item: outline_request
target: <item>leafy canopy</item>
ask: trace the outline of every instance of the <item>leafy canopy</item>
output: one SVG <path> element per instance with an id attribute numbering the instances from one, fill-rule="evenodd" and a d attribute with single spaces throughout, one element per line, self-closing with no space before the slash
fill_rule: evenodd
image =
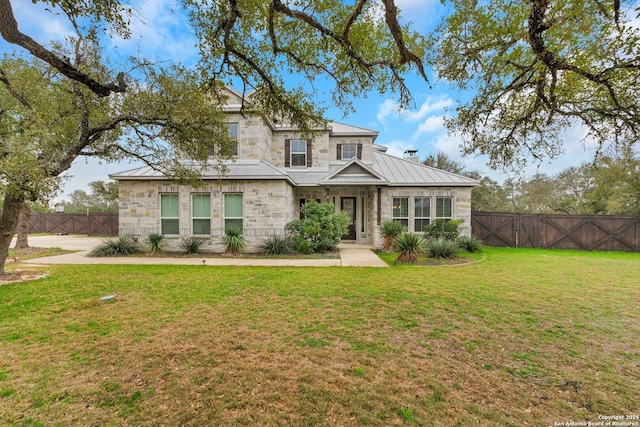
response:
<path id="1" fill-rule="evenodd" d="M 628 9 L 630 3 L 617 0 L 535 0 L 520 2 L 505 0 L 486 1 L 449 0 L 455 9 L 429 38 L 433 54 L 429 59 L 439 76 L 473 92 L 472 98 L 457 109 L 457 115 L 447 121 L 449 129 L 460 134 L 464 141 L 464 152 L 486 154 L 492 167 L 507 166 L 519 167 L 530 156 L 539 159 L 557 156 L 562 150 L 563 131 L 572 126 L 583 126 L 586 130 L 588 139 L 594 141 L 600 149 L 629 145 L 637 142 L 640 129 L 639 100 L 636 89 L 640 80 L 640 34 L 630 21 Z"/>

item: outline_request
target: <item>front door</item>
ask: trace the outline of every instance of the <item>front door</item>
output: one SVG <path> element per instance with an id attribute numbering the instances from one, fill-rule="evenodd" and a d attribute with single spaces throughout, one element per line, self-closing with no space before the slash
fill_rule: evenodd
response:
<path id="1" fill-rule="evenodd" d="M 341 197 L 341 211 L 347 214 L 349 218 L 349 223 L 348 234 L 344 235 L 342 239 L 345 240 L 356 240 L 356 197 Z"/>

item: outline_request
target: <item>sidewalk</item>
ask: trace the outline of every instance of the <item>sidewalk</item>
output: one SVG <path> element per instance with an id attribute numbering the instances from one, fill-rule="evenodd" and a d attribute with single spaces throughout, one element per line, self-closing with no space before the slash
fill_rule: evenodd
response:
<path id="1" fill-rule="evenodd" d="M 117 264 L 160 265 L 165 264 L 202 265 L 269 266 L 292 267 L 327 267 L 332 266 L 355 267 L 389 267 L 373 251 L 371 247 L 352 244 L 342 244 L 338 246 L 340 258 L 336 259 L 282 259 L 260 258 L 244 258 L 240 257 L 226 258 L 221 257 L 211 258 L 204 257 L 200 258 L 144 257 L 87 257 L 86 255 L 89 251 L 102 243 L 105 238 L 67 235 L 63 236 L 49 235 L 29 237 L 29 245 L 35 247 L 58 247 L 63 249 L 76 250 L 81 252 L 32 259 L 27 262 L 31 264 L 43 265 L 60 264 Z"/>

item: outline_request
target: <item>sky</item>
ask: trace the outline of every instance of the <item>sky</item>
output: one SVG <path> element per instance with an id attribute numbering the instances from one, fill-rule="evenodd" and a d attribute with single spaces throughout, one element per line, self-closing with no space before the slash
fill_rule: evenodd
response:
<path id="1" fill-rule="evenodd" d="M 476 171 L 501 183 L 506 179 L 518 177 L 529 178 L 538 173 L 553 175 L 564 169 L 593 159 L 594 149 L 583 146 L 580 129 L 570 129 L 564 137 L 565 152 L 555 160 L 541 163 L 530 162 L 519 174 L 491 170 L 487 165 L 487 159 L 480 156 L 460 156 L 460 135 L 450 135 L 444 125 L 444 118 L 455 113 L 456 104 L 469 95 L 458 91 L 445 82 L 431 81 L 431 87 L 417 75 L 407 78 L 407 84 L 416 102 L 410 109 L 399 113 L 392 94 L 368 93 L 354 100 L 355 112 L 346 116 L 336 108 L 329 108 L 326 114 L 327 119 L 375 130 L 380 133 L 375 143 L 388 147 L 387 153 L 401 158 L 406 149 L 417 149 L 420 160 L 440 151 L 465 165 L 465 170 Z M 129 40 L 111 39 L 105 44 L 106 54 L 116 65 L 130 55 L 139 55 L 159 61 L 174 61 L 188 66 L 197 60 L 196 40 L 185 16 L 176 8 L 177 0 L 136 0 L 135 5 L 136 13 L 131 22 L 132 36 Z M 52 40 L 63 40 L 65 36 L 72 34 L 72 28 L 65 18 L 27 0 L 13 0 L 12 4 L 20 30 L 46 46 Z M 128 162 L 109 164 L 93 159 L 78 158 L 65 175 L 66 179 L 62 191 L 53 201 L 68 199 L 68 195 L 76 190 L 88 191 L 88 183 L 97 180 L 107 181 L 109 174 L 134 168 L 140 164 Z M 402 11 L 402 16 L 411 17 L 412 29 L 426 33 L 437 25 L 449 6 L 443 6 L 440 0 L 397 0 L 396 4 Z M 25 54 L 24 50 L 0 41 L 0 54 Z"/>

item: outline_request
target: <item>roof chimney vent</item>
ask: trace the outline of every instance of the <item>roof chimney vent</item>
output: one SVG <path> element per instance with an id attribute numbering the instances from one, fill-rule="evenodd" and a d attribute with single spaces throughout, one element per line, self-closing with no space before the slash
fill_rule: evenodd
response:
<path id="1" fill-rule="evenodd" d="M 406 149 L 404 153 L 404 159 L 417 163 L 419 163 L 418 150 L 414 149 Z"/>

